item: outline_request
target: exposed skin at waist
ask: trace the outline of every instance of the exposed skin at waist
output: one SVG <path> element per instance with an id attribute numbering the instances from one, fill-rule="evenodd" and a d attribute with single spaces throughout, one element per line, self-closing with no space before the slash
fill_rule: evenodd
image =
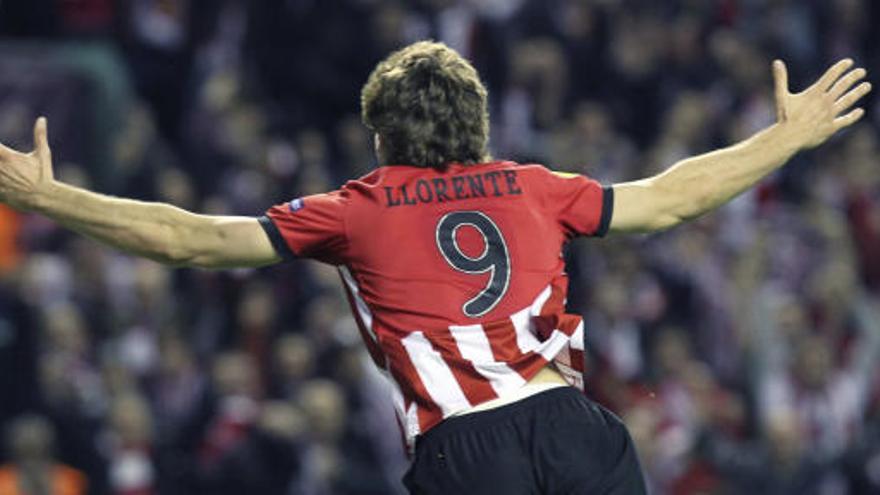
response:
<path id="1" fill-rule="evenodd" d="M 458 416 L 493 409 L 517 402 L 530 396 L 558 386 L 570 386 L 553 364 L 554 363 L 550 363 L 539 371 L 533 378 L 517 390 L 509 394 L 483 403 L 466 410 L 457 412 L 452 416 Z"/>
<path id="2" fill-rule="evenodd" d="M 568 384 L 552 362 L 539 371 L 532 379 L 528 381 L 526 385 L 539 384 L 559 384 L 566 385 Z"/>

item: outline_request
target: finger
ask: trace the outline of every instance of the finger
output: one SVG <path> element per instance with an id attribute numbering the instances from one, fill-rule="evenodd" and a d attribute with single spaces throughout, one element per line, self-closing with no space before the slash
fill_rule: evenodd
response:
<path id="1" fill-rule="evenodd" d="M 827 91 L 854 63 L 852 59 L 847 58 L 838 62 L 828 69 L 824 75 L 819 79 L 815 85 L 823 91 Z"/>
<path id="2" fill-rule="evenodd" d="M 835 102 L 833 109 L 834 115 L 838 115 L 847 110 L 872 90 L 872 84 L 865 82 L 860 84 Z"/>
<path id="3" fill-rule="evenodd" d="M 837 118 L 834 121 L 835 126 L 837 130 L 839 130 L 851 126 L 857 122 L 864 116 L 865 112 L 862 108 L 858 108 L 845 115 Z"/>
<path id="4" fill-rule="evenodd" d="M 780 120 L 784 120 L 785 116 L 785 102 L 789 91 L 787 70 L 783 61 L 779 60 L 775 60 L 773 63 L 773 73 L 775 85 L 775 94 L 777 117 Z"/>
<path id="5" fill-rule="evenodd" d="M 35 152 L 40 161 L 44 163 L 51 161 L 51 153 L 48 141 L 47 121 L 45 117 L 39 117 L 36 122 L 34 128 L 34 140 Z"/>
<path id="6" fill-rule="evenodd" d="M 855 84 L 867 76 L 867 71 L 863 68 L 858 68 L 848 73 L 836 82 L 829 91 L 829 95 L 836 100 L 845 93 Z"/>

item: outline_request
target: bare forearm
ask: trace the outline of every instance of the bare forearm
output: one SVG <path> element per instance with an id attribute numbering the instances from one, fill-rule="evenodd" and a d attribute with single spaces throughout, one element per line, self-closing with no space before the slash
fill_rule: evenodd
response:
<path id="1" fill-rule="evenodd" d="M 167 204 L 137 201 L 98 194 L 54 181 L 51 152 L 48 142 L 46 118 L 38 118 L 34 128 L 35 150 L 30 153 L 22 153 L 0 144 L 0 201 L 14 207 L 42 214 L 79 233 L 129 253 L 169 264 L 210 268 L 254 267 L 277 262 L 281 259 L 256 217 L 198 215 Z"/>
<path id="2" fill-rule="evenodd" d="M 789 160 L 799 149 L 798 140 L 793 138 L 785 126 L 777 124 L 735 145 L 683 160 L 658 175 L 643 180 L 615 185 L 615 211 L 611 226 L 614 232 L 651 232 L 669 228 L 713 210 L 750 187 Z"/>
<path id="3" fill-rule="evenodd" d="M 609 229 L 619 232 L 648 232 L 665 229 L 717 208 L 787 162 L 799 150 L 813 148 L 823 143 L 835 133 L 856 123 L 865 113 L 862 109 L 852 107 L 872 89 L 868 82 L 859 83 L 868 73 L 863 69 L 850 70 L 853 60 L 846 59 L 837 63 L 805 91 L 794 94 L 789 91 L 786 67 L 780 60 L 774 63 L 777 123 L 746 140 L 733 146 L 684 160 L 653 178 L 614 185 L 614 212 Z"/>
<path id="4" fill-rule="evenodd" d="M 44 192 L 33 197 L 27 208 L 42 214 L 79 233 L 129 253 L 169 264 L 187 264 L 195 254 L 195 249 L 188 241 L 205 223 L 204 217 L 186 211 L 168 204 L 138 201 L 102 195 L 54 181 Z"/>
<path id="5" fill-rule="evenodd" d="M 713 210 L 754 185 L 763 178 L 783 165 L 799 150 L 798 141 L 784 125 L 776 124 L 735 145 L 681 161 L 651 180 L 661 193 L 676 202 L 669 210 L 680 222 L 691 219 Z"/>

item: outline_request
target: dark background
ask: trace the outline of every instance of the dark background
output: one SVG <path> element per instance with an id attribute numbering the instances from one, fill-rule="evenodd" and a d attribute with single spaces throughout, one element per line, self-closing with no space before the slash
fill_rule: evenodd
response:
<path id="1" fill-rule="evenodd" d="M 875 75 L 880 71 L 880 3 L 867 0 L 784 1 L 364 0 L 5 0 L 0 1 L 0 142 L 29 150 L 33 118 L 46 114 L 59 177 L 103 192 L 166 202 L 207 213 L 258 215 L 271 204 L 330 189 L 374 166 L 371 138 L 359 123 L 359 91 L 373 65 L 392 50 L 424 37 L 445 41 L 474 62 L 490 91 L 493 155 L 583 173 L 608 183 L 647 176 L 680 159 L 743 139 L 774 121 L 770 60 L 787 60 L 794 89 L 804 88 L 835 60 L 849 55 Z M 67 233 L 45 219 L 1 209 L 0 214 L 0 413 L 8 472 L 26 469 L 11 441 L 37 429 L 55 436 L 52 454 L 37 440 L 38 457 L 74 467 L 88 479 L 88 493 L 128 495 L 209 493 L 314 494 L 400 493 L 399 477 L 406 464 L 383 381 L 368 367 L 332 269 L 305 261 L 267 269 L 220 272 L 170 269 L 127 257 Z M 806 153 L 719 212 L 661 235 L 575 241 L 568 253 L 572 279 L 569 306 L 588 320 L 589 394 L 621 415 L 633 432 L 653 493 L 858 494 L 880 491 L 880 263 L 879 108 L 869 100 L 865 121 L 817 151 Z"/>

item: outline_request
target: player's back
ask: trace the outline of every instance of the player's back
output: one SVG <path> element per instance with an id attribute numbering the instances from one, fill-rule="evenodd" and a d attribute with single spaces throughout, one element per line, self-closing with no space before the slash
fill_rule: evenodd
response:
<path id="1" fill-rule="evenodd" d="M 536 166 L 518 167 L 508 163 L 494 163 L 470 167 L 456 166 L 444 172 L 414 167 L 385 167 L 346 187 L 352 190 L 349 233 L 352 246 L 357 246 L 348 262 L 370 293 L 364 293 L 391 326 L 403 329 L 415 328 L 428 329 L 489 321 L 509 316 L 530 303 L 554 276 L 562 272 L 560 253 L 564 238 L 560 229 L 544 212 L 545 185 L 535 176 L 546 176 L 546 170 Z"/>
<path id="2" fill-rule="evenodd" d="M 268 214 L 293 252 L 339 265 L 367 346 L 376 364 L 387 371 L 399 388 L 398 408 L 410 436 L 426 430 L 448 415 L 486 401 L 522 385 L 554 358 L 563 368 L 573 366 L 570 350 L 583 351 L 581 318 L 563 313 L 567 284 L 561 252 L 563 244 L 574 235 L 602 234 L 610 217 L 612 195 L 595 182 L 581 176 L 560 176 L 539 165 L 520 165 L 510 162 L 494 162 L 475 165 L 449 165 L 444 171 L 410 166 L 384 166 L 332 193 L 307 197 L 271 209 Z"/>

